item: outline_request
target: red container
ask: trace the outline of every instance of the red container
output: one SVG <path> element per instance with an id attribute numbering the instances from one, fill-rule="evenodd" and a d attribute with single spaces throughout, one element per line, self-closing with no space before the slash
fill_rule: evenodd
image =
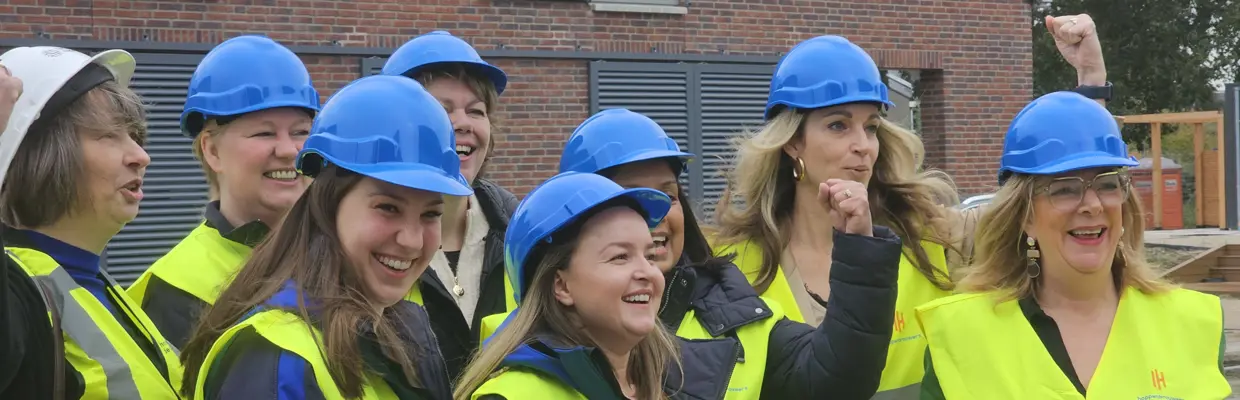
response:
<path id="1" fill-rule="evenodd" d="M 1161 229 L 1170 230 L 1183 228 L 1183 213 L 1184 201 L 1182 195 L 1182 187 L 1183 179 L 1181 166 L 1168 158 L 1162 157 L 1162 206 Z M 1152 158 L 1139 159 L 1140 165 L 1130 169 L 1133 184 L 1140 199 L 1142 205 L 1146 229 L 1158 229 L 1154 224 L 1153 193 Z"/>

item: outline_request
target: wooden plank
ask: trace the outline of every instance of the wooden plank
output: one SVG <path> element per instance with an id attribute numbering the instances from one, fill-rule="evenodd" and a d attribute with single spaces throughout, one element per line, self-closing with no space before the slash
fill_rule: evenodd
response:
<path id="1" fill-rule="evenodd" d="M 1221 116 L 1220 111 L 1199 111 L 1195 112 L 1166 113 L 1158 114 L 1147 114 L 1122 116 L 1124 124 L 1141 123 L 1194 123 L 1201 122 L 1205 123 L 1217 121 Z"/>
<path id="2" fill-rule="evenodd" d="M 1164 271 L 1161 276 L 1165 279 L 1181 283 L 1187 283 L 1198 282 L 1211 276 L 1211 271 L 1216 265 L 1218 258 L 1224 254 L 1226 245 L 1222 245 L 1203 251 L 1190 259 Z"/>
<path id="3" fill-rule="evenodd" d="M 1194 165 L 1194 201 L 1196 225 L 1203 226 L 1203 206 L 1204 202 L 1202 184 L 1202 171 L 1203 169 L 1202 160 L 1204 141 L 1203 123 L 1194 123 L 1193 143 Z"/>
<path id="4" fill-rule="evenodd" d="M 1163 200 L 1162 196 L 1163 192 L 1162 181 L 1162 165 L 1161 161 L 1162 157 L 1161 138 L 1161 123 L 1156 122 L 1151 124 L 1151 134 L 1153 158 L 1152 175 L 1152 185 L 1151 187 L 1153 199 L 1153 224 L 1155 229 L 1162 229 Z"/>
<path id="5" fill-rule="evenodd" d="M 1217 163 L 1219 152 L 1216 150 L 1203 150 L 1202 155 L 1202 175 L 1199 181 L 1202 187 L 1202 199 L 1203 215 L 1199 218 L 1200 222 L 1199 225 L 1214 227 L 1222 227 L 1219 223 L 1220 219 L 1218 213 L 1220 209 L 1218 205 L 1220 199 L 1219 192 L 1220 187 L 1216 175 L 1218 170 Z"/>
<path id="6" fill-rule="evenodd" d="M 1224 150 L 1226 147 L 1224 143 L 1225 134 L 1224 133 L 1224 119 L 1220 113 L 1216 120 L 1217 158 L 1216 162 L 1217 170 L 1218 200 L 1218 227 L 1222 230 L 1226 230 L 1227 212 L 1225 173 L 1225 155 Z"/>

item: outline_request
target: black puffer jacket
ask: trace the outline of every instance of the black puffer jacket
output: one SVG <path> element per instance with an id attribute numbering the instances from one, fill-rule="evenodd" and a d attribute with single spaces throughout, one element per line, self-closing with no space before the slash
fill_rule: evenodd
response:
<path id="1" fill-rule="evenodd" d="M 432 328 L 437 338 L 439 347 L 447 365 L 449 379 L 456 379 L 463 370 L 473 352 L 479 347 L 481 318 L 505 312 L 503 252 L 504 237 L 510 218 L 519 202 L 515 195 L 492 182 L 484 179 L 477 179 L 474 184 L 475 194 L 489 226 L 484 242 L 484 259 L 479 282 L 481 288 L 472 323 L 468 324 L 448 288 L 434 272 L 428 271 L 421 276 L 419 283 L 423 298 L 423 305 L 430 317 Z"/>
<path id="2" fill-rule="evenodd" d="M 835 399 L 869 399 L 877 391 L 889 344 L 896 301 L 898 268 L 901 255 L 901 240 L 889 229 L 875 225 L 873 238 L 835 232 L 830 279 L 831 290 L 825 320 L 816 328 L 784 318 L 774 323 L 766 337 L 767 353 L 761 378 L 751 374 L 731 381 L 738 364 L 758 361 L 746 357 L 746 346 L 738 337 L 738 330 L 753 324 L 761 325 L 773 315 L 770 307 L 755 292 L 739 269 L 729 262 L 718 261 L 696 266 L 681 266 L 670 272 L 660 318 L 673 331 L 679 331 L 681 322 L 689 311 L 712 339 L 682 339 L 683 376 L 680 370 L 671 367 L 665 385 L 668 393 L 680 399 L 721 399 L 730 391 L 761 390 L 761 398 L 782 399 L 830 398 Z M 755 379 L 761 379 L 761 388 L 751 387 Z"/>

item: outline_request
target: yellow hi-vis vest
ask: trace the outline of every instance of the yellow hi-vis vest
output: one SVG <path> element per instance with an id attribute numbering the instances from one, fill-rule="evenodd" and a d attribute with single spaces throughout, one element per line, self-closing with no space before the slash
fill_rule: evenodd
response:
<path id="1" fill-rule="evenodd" d="M 955 295 L 923 305 L 915 311 L 927 337 L 934 371 L 945 398 L 954 400 L 1027 399 L 1051 400 L 1118 399 L 1154 399 L 1171 400 L 1224 399 L 1232 392 L 1219 367 L 1219 344 L 1223 328 L 1221 303 L 1217 297 L 1183 289 L 1157 294 L 1147 294 L 1130 287 L 1123 291 L 1102 356 L 1089 384 L 1087 396 L 1081 396 L 1047 351 L 1015 300 L 996 303 L 996 292 Z"/>
<path id="2" fill-rule="evenodd" d="M 252 252 L 252 248 L 222 237 L 218 230 L 201 223 L 170 251 L 151 266 L 127 289 L 129 296 L 139 304 L 143 304 L 149 280 L 154 276 L 212 306 L 221 292 L 230 283 Z"/>
<path id="3" fill-rule="evenodd" d="M 76 283 L 68 273 L 50 256 L 37 250 L 15 247 L 5 247 L 10 259 L 30 275 L 46 298 L 50 298 L 49 311 L 55 309 L 61 320 L 51 322 L 60 326 L 63 335 L 65 359 L 82 377 L 85 385 L 82 399 L 177 399 L 183 373 L 177 350 L 164 339 L 136 302 L 130 299 L 116 282 L 106 275 L 106 292 L 115 303 L 118 313 L 128 318 L 159 351 L 168 373 L 167 380 L 126 329 L 97 297 Z"/>
<path id="4" fill-rule="evenodd" d="M 514 297 L 514 291 L 508 278 L 506 270 L 505 272 L 504 281 L 505 298 L 506 312 L 483 317 L 481 320 L 481 325 L 479 329 L 480 335 L 480 343 L 483 342 L 496 331 L 509 314 L 516 308 L 516 303 Z"/>
<path id="5" fill-rule="evenodd" d="M 536 371 L 518 367 L 505 367 L 485 382 L 471 394 L 471 399 L 477 400 L 486 395 L 500 395 L 509 400 L 524 399 L 565 400 L 588 400 L 586 397 L 568 385 L 556 379 L 547 377 Z"/>
<path id="6" fill-rule="evenodd" d="M 213 367 L 222 354 L 226 352 L 233 339 L 239 332 L 252 327 L 258 334 L 271 343 L 304 359 L 313 370 L 315 382 L 326 399 L 340 399 L 344 398 L 330 373 L 323 355 L 323 345 L 321 332 L 307 323 L 296 314 L 279 309 L 268 309 L 256 313 L 225 331 L 213 344 L 202 364 L 202 371 L 197 378 L 194 400 L 205 400 L 204 390 L 209 375 L 215 373 L 226 374 L 227 371 L 214 370 Z M 398 399 L 396 395 L 382 377 L 369 373 L 364 375 L 362 400 Z"/>
<path id="7" fill-rule="evenodd" d="M 871 399 L 886 400 L 918 399 L 920 392 L 920 384 L 924 374 L 924 355 L 926 343 L 919 325 L 913 315 L 915 307 L 930 301 L 950 295 L 949 291 L 941 290 L 922 275 L 914 265 L 910 250 L 906 247 L 901 258 L 898 274 L 898 292 L 893 327 L 893 333 L 888 351 L 887 360 L 882 374 L 878 391 Z M 735 263 L 752 283 L 757 279 L 762 263 L 762 250 L 753 242 L 743 242 L 734 245 L 718 247 L 715 254 L 722 255 L 736 253 Z M 789 319 L 799 322 L 805 321 L 781 267 L 772 282 L 764 293 L 760 293 L 763 298 L 778 303 Z M 945 249 L 942 245 L 923 240 L 920 244 L 934 267 L 947 274 Z M 836 249 L 843 252 L 848 249 Z"/>
<path id="8" fill-rule="evenodd" d="M 734 362 L 723 400 L 740 400 L 759 399 L 762 393 L 763 380 L 766 371 L 771 332 L 777 323 L 786 317 L 779 303 L 762 298 L 772 313 L 770 317 L 738 327 L 735 334 L 744 353 L 744 362 Z M 705 340 L 714 339 L 696 317 L 695 311 L 691 309 L 687 312 L 676 333 L 678 337 L 691 340 Z"/>

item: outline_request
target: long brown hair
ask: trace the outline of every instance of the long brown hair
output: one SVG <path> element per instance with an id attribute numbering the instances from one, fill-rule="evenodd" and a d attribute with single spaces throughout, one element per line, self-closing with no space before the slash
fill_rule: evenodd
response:
<path id="1" fill-rule="evenodd" d="M 762 264 L 753 286 L 762 294 L 774 279 L 780 263 L 780 258 L 791 239 L 789 227 L 793 210 L 796 181 L 791 175 L 796 162 L 783 151 L 784 144 L 803 135 L 807 117 L 812 110 L 789 109 L 780 113 L 761 128 L 738 139 L 735 165 L 730 171 L 725 190 L 716 207 L 716 247 L 751 241 L 762 251 Z M 920 244 L 923 239 L 939 244 L 956 252 L 948 219 L 948 211 L 941 205 L 958 203 L 953 181 L 942 171 L 921 168 L 924 158 L 924 145 L 917 135 L 883 118 L 877 132 L 880 149 L 873 168 L 874 173 L 867 186 L 874 223 L 888 226 L 899 235 L 919 272 L 940 289 L 950 290 L 953 286 L 950 276 L 935 267 Z M 744 199 L 744 203 L 735 202 L 735 196 Z"/>
<path id="2" fill-rule="evenodd" d="M 966 268 L 957 288 L 964 292 L 1001 291 L 1000 301 L 1031 296 L 1035 288 L 1035 282 L 1026 271 L 1027 260 L 1024 228 L 1033 216 L 1033 204 L 1034 189 L 1046 179 L 1031 175 L 1017 174 L 1009 178 L 990 203 L 978 223 L 975 239 L 975 258 L 970 266 Z M 1122 223 L 1123 231 L 1111 268 L 1114 275 L 1123 285 L 1135 287 L 1145 293 L 1154 293 L 1171 289 L 1172 285 L 1158 277 L 1144 257 L 1144 221 L 1142 207 L 1137 196 L 1130 193 L 1122 206 Z"/>
<path id="3" fill-rule="evenodd" d="M 407 352 L 409 346 L 396 334 L 398 321 L 391 310 L 380 315 L 363 294 L 361 281 L 355 270 L 349 267 L 336 232 L 337 213 L 340 202 L 361 180 L 363 176 L 330 165 L 322 170 L 304 194 L 293 206 L 281 225 L 257 247 L 247 262 L 216 302 L 202 318 L 182 353 L 185 369 L 182 391 L 185 396 L 193 397 L 198 375 L 203 373 L 203 361 L 217 339 L 251 310 L 264 303 L 291 281 L 299 292 L 297 309 L 287 311 L 300 315 L 305 322 L 322 328 L 324 352 L 331 377 L 346 397 L 355 398 L 363 394 L 363 376 L 366 370 L 358 342 L 359 328 L 364 324 L 373 326 L 379 345 L 387 357 L 401 366 L 405 379 L 416 385 L 417 378 L 412 361 Z M 313 299 L 314 310 L 308 309 L 304 299 Z"/>
<path id="4" fill-rule="evenodd" d="M 569 267 L 571 258 L 579 243 L 580 229 L 594 212 L 582 216 L 574 223 L 556 232 L 549 244 L 545 244 L 533 252 L 527 262 L 537 265 L 534 275 L 515 317 L 491 338 L 489 343 L 477 353 L 460 378 L 453 396 L 457 400 L 469 399 L 476 390 L 490 379 L 505 357 L 512 353 L 519 345 L 536 341 L 540 337 L 549 337 L 565 347 L 583 346 L 594 347 L 593 341 L 581 331 L 574 311 L 558 302 L 553 295 L 556 273 Z M 627 371 L 629 379 L 636 383 L 638 399 L 665 399 L 662 384 L 669 363 L 675 363 L 677 369 L 681 366 L 675 337 L 657 322 L 656 328 L 641 341 L 630 353 Z M 604 205 L 596 208 L 595 213 L 611 207 Z"/>

